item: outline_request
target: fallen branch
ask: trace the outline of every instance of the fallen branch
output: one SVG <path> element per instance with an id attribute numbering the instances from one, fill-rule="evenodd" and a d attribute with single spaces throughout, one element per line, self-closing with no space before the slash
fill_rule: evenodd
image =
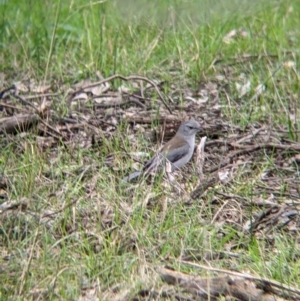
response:
<path id="1" fill-rule="evenodd" d="M 71 97 L 74 97 L 76 94 L 81 92 L 88 88 L 90 88 L 98 86 L 107 82 L 111 81 L 115 79 L 120 79 L 125 81 L 136 80 L 141 80 L 146 82 L 153 86 L 160 98 L 163 103 L 171 115 L 173 113 L 165 101 L 160 91 L 155 83 L 151 80 L 145 77 L 134 75 L 129 76 L 127 77 L 117 74 L 116 74 L 100 81 L 88 85 L 80 88 L 72 93 Z"/>
<path id="2" fill-rule="evenodd" d="M 184 264 L 192 267 L 207 270 L 213 272 L 223 273 L 229 275 L 235 276 L 254 281 L 261 283 L 262 287 L 266 287 L 267 286 L 272 287 L 272 286 L 277 288 L 281 291 L 286 291 L 288 296 L 291 297 L 290 293 L 291 294 L 295 294 L 297 297 L 296 296 L 294 300 L 299 300 L 300 296 L 300 292 L 298 289 L 285 285 L 273 280 L 265 279 L 267 278 L 256 277 L 248 274 L 231 271 L 222 269 L 213 268 L 191 262 L 183 261 L 179 261 L 180 264 Z"/>
<path id="3" fill-rule="evenodd" d="M 170 285 L 179 286 L 183 288 L 185 292 L 187 292 L 199 298 L 206 300 L 219 300 L 218 297 L 233 297 L 236 301 L 236 299 L 244 301 L 252 300 L 253 301 L 259 301 L 264 300 L 263 296 L 263 291 L 250 282 L 245 285 L 245 281 L 241 279 L 235 279 L 231 277 L 227 276 L 218 277 L 210 278 L 202 278 L 197 276 L 185 274 L 180 272 L 164 268 L 162 268 L 158 271 L 162 279 L 162 280 Z"/>
<path id="4" fill-rule="evenodd" d="M 287 145 L 283 144 L 267 143 L 265 144 L 247 145 L 249 146 L 238 144 L 233 142 L 228 144 L 235 148 L 237 148 L 243 150 L 243 152 L 252 152 L 260 149 L 264 149 L 268 148 L 275 149 L 288 150 L 296 152 L 299 152 L 300 150 L 300 143 L 296 144 L 291 144 Z"/>
<path id="5" fill-rule="evenodd" d="M 11 86 L 5 89 L 0 92 L 0 99 L 2 99 L 4 97 L 5 93 L 6 93 L 11 90 L 15 91 L 15 86 L 13 86 L 15 85 Z"/>
<path id="6" fill-rule="evenodd" d="M 215 173 L 210 176 L 204 179 L 197 187 L 197 188 L 192 191 L 190 195 L 191 199 L 195 199 L 202 196 L 203 193 L 209 188 L 214 186 L 220 181 L 219 178 L 218 173 Z"/>
<path id="7" fill-rule="evenodd" d="M 1 118 L 0 121 L 0 134 L 15 134 L 21 132 L 23 132 L 29 129 L 33 126 L 38 124 L 39 120 L 39 116 L 35 114 L 26 114 L 24 115 L 17 115 L 9 117 Z"/>
<path id="8" fill-rule="evenodd" d="M 201 138 L 201 140 L 196 149 L 196 167 L 197 173 L 199 180 L 200 183 L 203 178 L 204 178 L 203 172 L 203 168 L 205 159 L 205 155 L 204 150 L 207 137 L 205 136 Z"/>
<path id="9" fill-rule="evenodd" d="M 22 96 L 18 95 L 18 91 L 16 87 L 15 86 L 14 93 L 12 95 L 17 99 L 19 100 L 25 105 L 29 106 L 35 110 L 35 113 L 39 113 L 38 107 L 37 109 L 31 102 L 30 102 L 24 99 Z"/>

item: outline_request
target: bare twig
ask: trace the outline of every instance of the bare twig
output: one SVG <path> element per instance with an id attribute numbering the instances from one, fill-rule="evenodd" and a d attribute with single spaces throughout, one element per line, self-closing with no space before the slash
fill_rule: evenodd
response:
<path id="1" fill-rule="evenodd" d="M 12 86 L 11 86 L 5 89 L 0 92 L 0 99 L 2 99 L 4 97 L 5 93 L 11 90 L 15 91 L 15 85 L 14 85 Z"/>
<path id="2" fill-rule="evenodd" d="M 68 208 L 72 206 L 78 202 L 79 200 L 77 199 L 69 203 L 59 210 L 56 211 L 51 213 L 48 213 L 42 216 L 42 218 L 45 218 L 50 217 L 54 215 L 58 214 L 62 212 Z"/>
<path id="3" fill-rule="evenodd" d="M 19 95 L 18 96 L 18 92 L 17 88 L 15 88 L 15 92 L 12 95 L 17 99 L 21 101 L 22 103 L 31 107 L 35 110 L 36 113 L 39 113 L 38 107 L 37 109 L 33 104 L 29 102 Z"/>
<path id="4" fill-rule="evenodd" d="M 26 96 L 23 98 L 26 100 L 40 98 L 48 97 L 53 96 L 57 96 L 62 94 L 62 92 L 58 92 L 54 93 L 50 93 L 38 94 Z"/>
<path id="5" fill-rule="evenodd" d="M 44 121 L 45 120 L 40 119 L 40 122 L 43 124 L 49 129 L 59 136 L 59 137 L 56 136 L 51 133 L 48 132 L 50 135 L 57 139 L 61 138 L 62 137 L 63 137 L 61 133 L 54 128 Z"/>
<path id="6" fill-rule="evenodd" d="M 230 145 L 235 148 L 241 149 L 245 152 L 252 152 L 261 149 L 269 148 L 274 149 L 288 150 L 296 152 L 299 152 L 300 150 L 300 143 L 296 144 L 288 144 L 290 145 L 281 144 L 269 143 L 252 145 L 248 146 L 239 144 L 237 143 L 231 142 Z"/>
<path id="7" fill-rule="evenodd" d="M 179 263 L 187 265 L 193 267 L 206 270 L 213 272 L 223 273 L 229 275 L 240 277 L 251 280 L 260 282 L 261 283 L 265 285 L 268 285 L 273 286 L 285 291 L 290 292 L 300 297 L 300 290 L 280 283 L 276 281 L 264 278 L 258 277 L 253 276 L 248 274 L 231 271 L 223 269 L 212 268 L 207 266 L 202 265 L 191 262 L 185 261 L 179 261 Z"/>
<path id="8" fill-rule="evenodd" d="M 0 103 L 0 107 L 1 107 L 12 109 L 19 110 L 23 110 L 26 111 L 24 109 L 11 105 L 3 103 Z"/>
<path id="9" fill-rule="evenodd" d="M 206 137 L 202 137 L 201 140 L 196 149 L 196 167 L 199 180 L 200 182 L 203 178 L 203 169 L 205 158 L 205 156 L 204 149 L 207 137 L 205 136 Z"/>
<path id="10" fill-rule="evenodd" d="M 95 87 L 107 82 L 111 81 L 115 79 L 120 79 L 126 81 L 135 80 L 139 80 L 144 81 L 148 83 L 153 86 L 160 98 L 163 103 L 171 115 L 173 113 L 165 101 L 163 96 L 155 83 L 151 80 L 145 77 L 134 75 L 129 76 L 127 77 L 117 74 L 116 74 L 100 81 L 88 85 L 81 88 L 77 90 L 72 93 L 72 97 L 78 93 L 82 92 L 85 89 Z"/>

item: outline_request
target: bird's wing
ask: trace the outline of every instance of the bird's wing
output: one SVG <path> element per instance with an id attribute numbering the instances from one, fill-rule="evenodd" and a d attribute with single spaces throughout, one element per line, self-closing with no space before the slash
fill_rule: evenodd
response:
<path id="1" fill-rule="evenodd" d="M 156 169 L 158 170 L 162 168 L 164 165 L 166 157 L 170 162 L 174 164 L 175 163 L 182 158 L 187 154 L 190 147 L 186 142 L 185 140 L 179 141 L 179 144 L 177 140 L 177 143 L 176 148 L 174 148 L 171 139 L 166 145 L 147 162 L 144 166 L 143 171 L 148 172 L 150 172 Z M 176 166 L 179 167 L 181 166 Z"/>
<path id="2" fill-rule="evenodd" d="M 167 156 L 166 156 L 169 161 L 174 164 L 188 154 L 190 146 L 186 143 L 182 143 L 184 144 L 180 146 L 175 149 L 171 149 L 168 151 Z"/>

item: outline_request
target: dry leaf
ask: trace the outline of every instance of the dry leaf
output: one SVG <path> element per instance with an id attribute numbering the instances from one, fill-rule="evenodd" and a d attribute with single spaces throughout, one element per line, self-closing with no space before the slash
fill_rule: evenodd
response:
<path id="1" fill-rule="evenodd" d="M 231 43 L 233 41 L 233 37 L 236 36 L 237 32 L 237 31 L 238 30 L 234 29 L 232 30 L 223 37 L 223 42 L 227 44 Z"/>
<path id="2" fill-rule="evenodd" d="M 73 101 L 78 100 L 88 100 L 88 95 L 85 93 L 81 93 L 77 95 L 72 99 Z"/>
<path id="3" fill-rule="evenodd" d="M 44 93 L 51 88 L 51 85 L 37 85 L 32 84 L 30 85 L 30 89 L 32 92 L 39 93 Z"/>
<path id="4" fill-rule="evenodd" d="M 238 92 L 240 98 L 242 97 L 250 91 L 251 83 L 249 79 L 245 84 L 240 84 L 236 82 L 235 84 L 237 92 Z"/>
<path id="5" fill-rule="evenodd" d="M 100 96 L 101 95 L 105 92 L 111 87 L 108 85 L 102 84 L 104 85 L 101 85 L 94 87 L 91 89 L 91 93 L 96 96 Z"/>
<path id="6" fill-rule="evenodd" d="M 283 63 L 283 66 L 286 68 L 295 68 L 296 66 L 296 62 L 292 61 L 287 61 Z"/>
<path id="7" fill-rule="evenodd" d="M 227 170 L 222 170 L 224 171 L 219 171 L 218 174 L 218 176 L 221 182 L 222 182 L 226 181 L 229 177 L 229 171 Z"/>
<path id="8" fill-rule="evenodd" d="M 29 88 L 24 84 L 20 81 L 15 83 L 14 84 L 14 85 L 18 91 L 25 92 L 29 92 Z"/>

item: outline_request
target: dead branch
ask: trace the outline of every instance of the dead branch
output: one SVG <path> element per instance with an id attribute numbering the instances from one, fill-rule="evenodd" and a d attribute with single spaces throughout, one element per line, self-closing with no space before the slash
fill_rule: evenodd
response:
<path id="1" fill-rule="evenodd" d="M 213 272 L 223 273 L 229 275 L 235 276 L 246 279 L 254 281 L 256 281 L 261 284 L 262 287 L 268 286 L 277 288 L 281 291 L 286 293 L 289 297 L 292 294 L 296 295 L 294 300 L 299 300 L 300 296 L 300 290 L 297 289 L 290 286 L 285 285 L 273 280 L 270 280 L 265 278 L 257 277 L 247 274 L 221 269 L 213 268 L 198 264 L 191 262 L 184 261 L 180 261 L 181 264 L 185 264 L 192 267 L 202 269 Z"/>
<path id="2" fill-rule="evenodd" d="M 205 179 L 203 179 L 202 183 L 199 184 L 196 189 L 193 190 L 190 195 L 191 199 L 196 199 L 199 197 L 201 197 L 204 192 L 209 188 L 214 186 L 219 182 L 219 178 L 218 173 L 215 172 L 210 176 Z"/>
<path id="3" fill-rule="evenodd" d="M 248 283 L 245 286 L 245 281 L 241 279 L 235 279 L 231 277 L 227 276 L 218 277 L 210 278 L 203 278 L 186 274 L 168 269 L 164 268 L 159 269 L 159 273 L 163 281 L 167 282 L 168 284 L 182 287 L 185 291 L 190 293 L 195 296 L 202 298 L 210 300 L 218 300 L 217 297 L 224 296 L 228 296 L 236 298 L 247 301 L 250 300 L 256 301 L 264 300 L 262 298 L 263 290 L 256 288 L 254 284 Z"/>
<path id="4" fill-rule="evenodd" d="M 12 86 L 11 86 L 5 89 L 0 92 L 0 99 L 2 99 L 4 97 L 5 93 L 11 90 L 15 91 L 13 90 L 15 90 L 15 85 L 14 85 Z"/>
<path id="5" fill-rule="evenodd" d="M 40 119 L 38 115 L 34 114 L 25 114 L 23 115 L 17 115 L 9 117 L 1 118 L 0 121 L 0 134 L 15 134 L 21 132 L 23 132 L 31 128 L 32 126 L 37 125 Z"/>
<path id="6" fill-rule="evenodd" d="M 204 177 L 203 173 L 203 169 L 205 158 L 205 156 L 204 149 L 207 137 L 205 136 L 206 137 L 202 137 L 201 140 L 196 149 L 196 167 L 199 180 L 200 182 Z"/>
<path id="7" fill-rule="evenodd" d="M 289 150 L 295 152 L 299 152 L 300 150 L 300 143 L 296 144 L 287 144 L 289 145 L 283 144 L 268 143 L 264 144 L 248 145 L 247 146 L 232 142 L 233 143 L 228 143 L 234 148 L 242 149 L 245 152 L 252 152 L 261 149 L 267 149 L 265 148 L 274 149 Z"/>
<path id="8" fill-rule="evenodd" d="M 77 90 L 72 93 L 71 97 L 73 97 L 78 93 L 82 92 L 85 89 L 95 87 L 105 83 L 116 79 L 120 79 L 126 81 L 135 80 L 139 80 L 144 81 L 148 83 L 152 86 L 153 86 L 159 96 L 165 107 L 166 107 L 170 114 L 172 114 L 172 112 L 171 110 L 165 101 L 164 98 L 161 93 L 156 84 L 151 80 L 145 77 L 134 75 L 129 76 L 127 77 L 117 74 L 116 74 L 100 81 L 88 85 L 81 88 Z"/>
<path id="9" fill-rule="evenodd" d="M 40 98 L 49 97 L 58 96 L 62 94 L 62 92 L 57 92 L 55 93 L 47 93 L 41 94 L 29 95 L 24 97 L 25 100 Z"/>
<path id="10" fill-rule="evenodd" d="M 15 88 L 14 93 L 12 94 L 15 98 L 19 100 L 25 105 L 32 107 L 35 111 L 35 113 L 38 113 L 38 108 L 37 108 L 30 102 L 24 99 L 22 96 L 18 95 L 18 91 L 16 87 Z"/>

